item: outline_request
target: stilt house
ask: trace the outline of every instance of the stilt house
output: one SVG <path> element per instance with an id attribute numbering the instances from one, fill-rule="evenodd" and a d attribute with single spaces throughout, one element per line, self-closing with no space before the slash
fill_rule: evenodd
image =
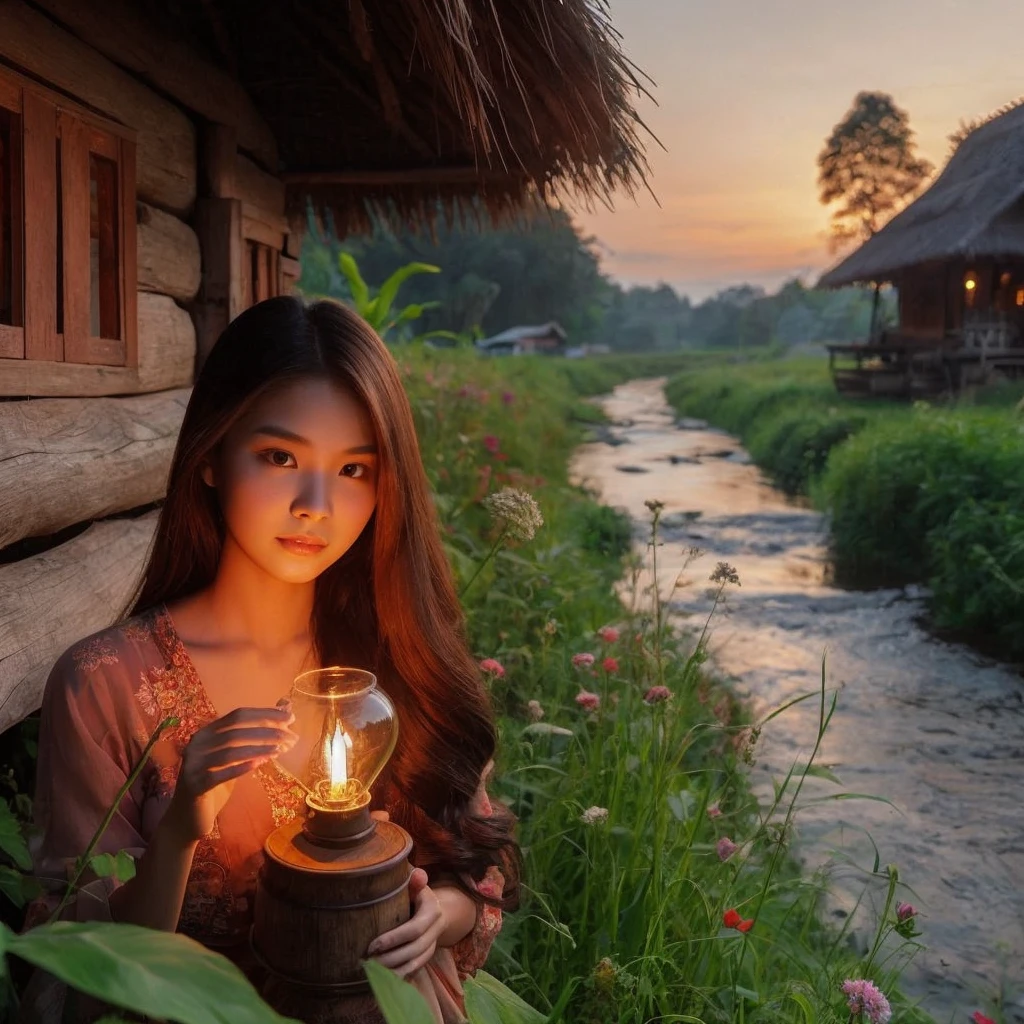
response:
<path id="1" fill-rule="evenodd" d="M 836 287 L 854 283 L 890 283 L 898 289 L 899 324 L 858 346 L 831 346 L 835 380 L 842 390 L 889 394 L 927 394 L 989 379 L 994 372 L 1013 376 L 1024 371 L 1024 106 L 1016 106 L 978 126 L 960 145 L 933 186 L 857 250 L 821 278 L 821 286 Z M 854 366 L 839 366 L 843 360 L 853 360 Z"/>
<path id="2" fill-rule="evenodd" d="M 493 214 L 562 189 L 600 195 L 639 184 L 644 171 L 633 103 L 637 82 L 595 0 L 305 0 L 291 4 L 259 0 L 0 0 L 0 731 L 37 708 L 46 676 L 57 655 L 76 640 L 111 623 L 132 589 L 151 538 L 171 456 L 196 367 L 229 320 L 253 302 L 290 290 L 298 275 L 299 246 L 307 208 L 330 212 L 342 230 L 364 222 L 369 205 L 403 221 L 432 216 L 444 204 L 474 196 Z"/>

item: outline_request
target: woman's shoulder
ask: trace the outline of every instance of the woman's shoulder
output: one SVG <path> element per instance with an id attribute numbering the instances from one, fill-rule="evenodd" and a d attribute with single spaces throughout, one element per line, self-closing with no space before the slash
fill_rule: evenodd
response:
<path id="1" fill-rule="evenodd" d="M 163 659 L 159 642 L 159 609 L 151 609 L 114 624 L 81 639 L 65 650 L 55 664 L 50 678 L 67 687 L 74 688 L 94 682 L 97 677 L 134 677 L 148 665 Z"/>

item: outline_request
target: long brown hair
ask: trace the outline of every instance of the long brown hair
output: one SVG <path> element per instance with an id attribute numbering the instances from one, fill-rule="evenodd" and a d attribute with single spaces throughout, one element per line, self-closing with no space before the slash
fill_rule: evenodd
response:
<path id="1" fill-rule="evenodd" d="M 373 670 L 398 707 L 400 738 L 379 800 L 414 839 L 417 865 L 451 875 L 473 895 L 460 876 L 479 879 L 492 863 L 506 873 L 506 904 L 514 904 L 518 886 L 519 851 L 513 836 L 514 816 L 497 803 L 491 818 L 472 814 L 469 805 L 497 742 L 491 705 L 466 642 L 462 613 L 443 549 L 408 401 L 395 362 L 383 342 L 363 320 L 341 304 L 323 301 L 308 305 L 293 297 L 279 297 L 254 305 L 233 321 L 221 335 L 199 374 L 185 414 L 150 555 L 129 615 L 194 594 L 214 581 L 225 535 L 215 491 L 202 482 L 201 469 L 231 427 L 257 397 L 300 379 L 325 378 L 347 387 L 362 401 L 372 421 L 380 456 L 375 514 L 351 549 L 316 580 L 311 630 L 319 664 L 356 664 Z"/>

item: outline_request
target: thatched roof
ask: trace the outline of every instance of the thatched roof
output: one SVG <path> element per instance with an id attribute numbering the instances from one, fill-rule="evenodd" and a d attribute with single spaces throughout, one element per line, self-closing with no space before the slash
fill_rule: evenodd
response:
<path id="1" fill-rule="evenodd" d="M 637 70 L 624 56 L 602 0 L 176 0 L 175 22 L 241 81 L 276 136 L 293 211 L 302 211 L 309 195 L 319 210 L 331 209 L 343 224 L 364 219 L 365 200 L 387 201 L 405 219 L 432 212 L 440 201 L 479 196 L 493 214 L 512 208 L 531 196 L 551 197 L 567 191 L 602 200 L 620 186 L 630 193 L 644 183 L 643 129 L 633 105 L 642 88 Z M 146 0 L 152 11 L 167 0 Z"/>
<path id="2" fill-rule="evenodd" d="M 961 257 L 1024 255 L 1024 106 L 1018 106 L 975 129 L 959 146 L 944 170 L 930 188 L 857 250 L 822 277 L 819 284 L 830 288 L 857 282 L 893 280 L 904 268 L 930 261 Z"/>

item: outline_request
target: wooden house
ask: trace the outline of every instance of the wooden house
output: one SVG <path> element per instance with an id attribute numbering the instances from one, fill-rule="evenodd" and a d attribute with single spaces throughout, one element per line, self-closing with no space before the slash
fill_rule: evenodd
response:
<path id="1" fill-rule="evenodd" d="M 531 354 L 563 355 L 566 350 L 567 334 L 558 322 L 552 321 L 544 324 L 519 326 L 510 328 L 490 337 L 478 340 L 476 344 L 478 350 L 485 355 L 508 355 Z"/>
<path id="2" fill-rule="evenodd" d="M 633 103 L 638 83 L 605 18 L 590 0 L 303 0 L 292 5 L 266 0 L 0 0 L 0 731 L 34 710 L 54 658 L 76 640 L 111 623 L 134 587 L 149 541 L 195 368 L 230 319 L 252 302 L 290 290 L 298 273 L 299 245 L 307 209 L 330 213 L 343 231 L 365 221 L 368 209 L 404 221 L 429 218 L 455 201 L 473 197 L 491 214 L 564 190 L 603 196 L 641 183 L 645 171 Z"/>
<path id="3" fill-rule="evenodd" d="M 931 187 L 857 250 L 822 277 L 821 286 L 836 287 L 854 283 L 891 283 L 898 291 L 899 324 L 858 346 L 830 346 L 836 383 L 843 390 L 866 393 L 912 395 L 959 388 L 998 373 L 1015 375 L 1024 370 L 1024 106 L 1017 106 L 985 122 L 965 138 Z"/>

